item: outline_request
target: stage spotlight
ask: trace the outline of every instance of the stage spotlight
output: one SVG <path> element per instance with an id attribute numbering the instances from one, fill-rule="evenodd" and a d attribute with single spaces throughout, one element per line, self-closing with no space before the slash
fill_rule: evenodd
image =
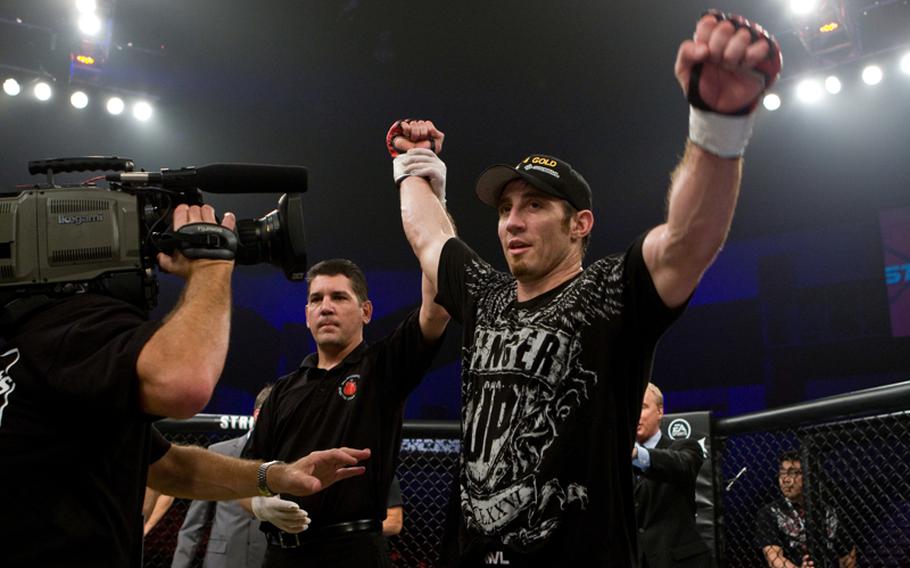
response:
<path id="1" fill-rule="evenodd" d="M 770 111 L 774 111 L 780 108 L 781 104 L 781 100 L 778 95 L 773 93 L 768 93 L 763 99 L 762 103 L 765 108 Z"/>
<path id="2" fill-rule="evenodd" d="M 831 94 L 838 94 L 842 89 L 842 84 L 838 77 L 832 75 L 827 77 L 824 83 L 826 91 Z"/>
<path id="3" fill-rule="evenodd" d="M 907 74 L 910 74 L 910 53 L 906 53 L 908 54 L 903 55 L 900 61 L 900 67 L 901 71 Z"/>
<path id="4" fill-rule="evenodd" d="M 81 13 L 95 13 L 97 6 L 95 0 L 77 0 L 75 1 L 77 11 Z"/>
<path id="5" fill-rule="evenodd" d="M 19 83 L 16 79 L 12 78 L 7 78 L 3 84 L 3 90 L 6 94 L 10 96 L 14 96 L 18 95 L 21 91 L 21 87 Z"/>
<path id="6" fill-rule="evenodd" d="M 76 91 L 71 95 L 70 100 L 72 106 L 78 109 L 83 109 L 87 107 L 89 101 L 88 97 L 86 93 L 82 91 Z"/>
<path id="7" fill-rule="evenodd" d="M 38 100 L 42 101 L 46 101 L 50 99 L 52 95 L 52 91 L 51 87 L 47 82 L 41 81 L 36 84 L 33 91 L 34 95 Z"/>
<path id="8" fill-rule="evenodd" d="M 868 85 L 875 85 L 881 82 L 883 78 L 883 71 L 878 65 L 869 65 L 862 70 L 862 80 Z"/>
<path id="9" fill-rule="evenodd" d="M 124 101 L 118 97 L 112 97 L 108 99 L 106 104 L 106 108 L 109 113 L 113 115 L 118 115 L 122 113 L 125 107 Z"/>
<path id="10" fill-rule="evenodd" d="M 824 93 L 819 82 L 814 79 L 807 79 L 800 82 L 797 87 L 797 97 L 802 101 L 806 103 L 814 103 L 819 101 Z"/>
<path id="11" fill-rule="evenodd" d="M 80 16 L 78 23 L 78 26 L 81 32 L 86 35 L 92 36 L 96 35 L 100 32 L 102 25 L 100 18 L 93 13 L 85 13 Z"/>
<path id="12" fill-rule="evenodd" d="M 816 8 L 817 2 L 816 0 L 790 0 L 790 7 L 793 12 L 800 15 L 805 15 L 810 13 Z"/>
<path id="13" fill-rule="evenodd" d="M 152 114 L 152 107 L 147 102 L 141 101 L 134 104 L 133 109 L 133 114 L 136 119 L 140 121 L 147 121 L 151 118 Z"/>

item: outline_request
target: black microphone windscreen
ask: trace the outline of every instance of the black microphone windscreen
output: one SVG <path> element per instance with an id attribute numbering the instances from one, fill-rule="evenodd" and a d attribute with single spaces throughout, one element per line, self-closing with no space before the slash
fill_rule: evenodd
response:
<path id="1" fill-rule="evenodd" d="M 272 165 L 244 163 L 215 163 L 195 168 L 197 173 L 193 177 L 193 184 L 203 191 L 214 193 L 301 193 L 307 191 L 307 168 L 300 166 Z"/>

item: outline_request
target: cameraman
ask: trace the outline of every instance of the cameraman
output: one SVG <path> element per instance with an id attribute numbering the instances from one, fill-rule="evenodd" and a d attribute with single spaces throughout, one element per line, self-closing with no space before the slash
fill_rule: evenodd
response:
<path id="1" fill-rule="evenodd" d="M 227 458 L 198 448 L 170 446 L 149 424 L 158 417 L 187 418 L 204 409 L 222 371 L 228 347 L 230 312 L 230 283 L 233 261 L 188 258 L 176 251 L 172 256 L 158 254 L 159 267 L 187 280 L 182 297 L 172 312 L 161 322 L 148 322 L 147 314 L 129 303 L 104 295 L 87 293 L 49 302 L 3 331 L 0 341 L 0 482 L 0 554 L 4 566 L 140 566 L 142 522 L 140 510 L 147 478 L 149 486 L 175 496 L 217 499 L 257 494 L 258 462 Z M 266 484 L 273 489 L 283 486 L 308 495 L 335 481 L 363 473 L 363 467 L 343 468 L 369 456 L 367 451 L 335 450 L 310 454 L 296 463 L 268 470 Z M 174 231 L 189 223 L 216 223 L 213 208 L 180 204 L 173 213 Z M 233 231 L 236 218 L 227 212 L 221 225 Z"/>

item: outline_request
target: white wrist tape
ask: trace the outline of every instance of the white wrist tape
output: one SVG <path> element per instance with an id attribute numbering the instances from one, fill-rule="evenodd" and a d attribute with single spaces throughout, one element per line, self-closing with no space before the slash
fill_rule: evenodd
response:
<path id="1" fill-rule="evenodd" d="M 393 159 L 393 178 L 397 186 L 398 184 L 399 186 L 404 179 L 412 174 L 406 172 L 407 168 L 404 163 L 407 154 L 402 153 Z"/>
<path id="2" fill-rule="evenodd" d="M 703 149 L 720 157 L 729 158 L 742 157 L 752 133 L 755 116 L 754 112 L 744 116 L 730 116 L 702 110 L 690 106 L 689 131 L 689 139 Z"/>
<path id="3" fill-rule="evenodd" d="M 400 187 L 403 180 L 411 176 L 423 177 L 430 185 L 433 192 L 445 207 L 445 187 L 446 165 L 434 154 L 430 153 L 429 156 L 415 152 L 432 152 L 428 150 L 412 150 L 411 152 L 399 155 L 393 161 L 393 175 L 396 185 Z"/>

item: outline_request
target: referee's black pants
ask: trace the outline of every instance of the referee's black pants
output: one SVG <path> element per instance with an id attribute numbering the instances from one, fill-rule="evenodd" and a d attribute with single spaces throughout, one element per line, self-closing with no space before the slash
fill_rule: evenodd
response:
<path id="1" fill-rule="evenodd" d="M 380 534 L 370 533 L 357 533 L 340 537 L 321 539 L 315 539 L 295 548 L 282 548 L 269 544 L 262 568 L 323 568 L 392 568 L 387 540 Z"/>

